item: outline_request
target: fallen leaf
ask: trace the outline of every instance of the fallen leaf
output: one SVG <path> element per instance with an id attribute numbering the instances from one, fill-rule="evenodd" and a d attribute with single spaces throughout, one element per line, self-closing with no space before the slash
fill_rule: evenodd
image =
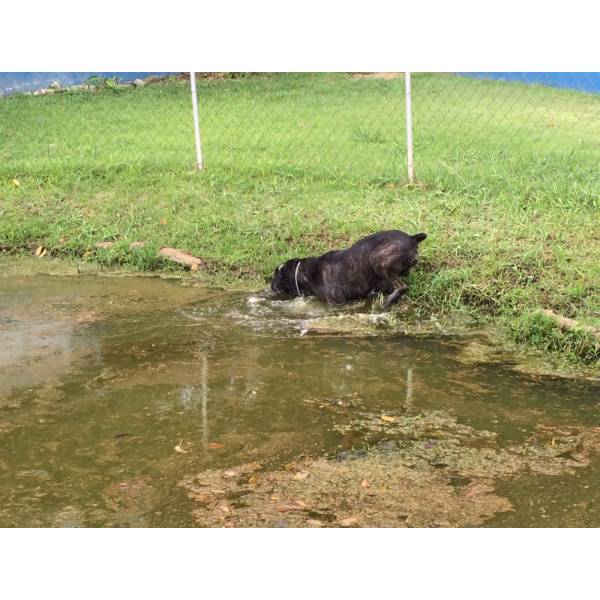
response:
<path id="1" fill-rule="evenodd" d="M 161 225 L 166 225 L 166 219 L 162 218 L 162 220 L 161 218 L 159 222 L 160 224 Z"/>
<path id="2" fill-rule="evenodd" d="M 174 447 L 174 450 L 178 453 L 184 454 L 189 452 L 183 448 L 182 445 L 182 441 L 180 441 L 179 444 Z"/>
<path id="3" fill-rule="evenodd" d="M 38 247 L 35 252 L 35 255 L 40 258 L 46 255 L 47 251 L 43 246 L 38 246 Z"/>
<path id="4" fill-rule="evenodd" d="M 359 522 L 358 518 L 354 517 L 349 517 L 340 521 L 340 525 L 343 527 L 351 527 L 355 526 Z"/>
<path id="5" fill-rule="evenodd" d="M 224 448 L 224 444 L 216 442 L 211 442 L 207 444 L 207 448 L 211 450 L 215 449 L 219 449 Z"/>
<path id="6" fill-rule="evenodd" d="M 80 313 L 76 316 L 76 323 L 80 324 L 84 324 L 96 321 L 101 318 L 93 311 L 88 311 Z"/>
<path id="7" fill-rule="evenodd" d="M 366 479 L 365 479 L 361 481 L 361 487 L 365 488 L 370 487 L 369 481 Z"/>
<path id="8" fill-rule="evenodd" d="M 248 481 L 249 484 L 252 485 L 256 485 L 258 482 L 258 478 L 254 476 L 251 476 Z"/>
<path id="9" fill-rule="evenodd" d="M 13 181 L 11 182 L 14 187 L 20 187 L 20 183 L 18 179 L 14 178 L 16 179 L 11 180 Z"/>
<path id="10" fill-rule="evenodd" d="M 271 501 L 276 501 L 280 499 L 280 497 L 275 495 L 271 495 L 270 498 Z"/>
<path id="11" fill-rule="evenodd" d="M 388 422 L 393 422 L 395 421 L 395 417 L 386 415 L 382 415 L 381 418 L 381 420 Z"/>
<path id="12" fill-rule="evenodd" d="M 300 507 L 292 505 L 280 505 L 275 507 L 275 510 L 279 512 L 287 512 L 291 511 L 300 510 Z"/>
<path id="13" fill-rule="evenodd" d="M 308 505 L 304 502 L 301 500 L 297 500 L 296 499 L 295 504 L 301 508 L 307 508 Z"/>
<path id="14" fill-rule="evenodd" d="M 313 519 L 311 519 L 307 521 L 307 525 L 310 527 L 322 527 L 323 525 L 323 523 L 321 521 Z"/>
<path id="15" fill-rule="evenodd" d="M 200 492 L 202 493 L 194 494 L 193 499 L 198 502 L 201 504 L 207 505 L 214 501 L 214 496 L 211 494 L 205 492 Z"/>

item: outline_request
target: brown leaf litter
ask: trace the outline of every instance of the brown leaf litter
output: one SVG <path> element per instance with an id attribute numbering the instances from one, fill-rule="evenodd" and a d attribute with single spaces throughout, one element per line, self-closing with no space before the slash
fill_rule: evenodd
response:
<path id="1" fill-rule="evenodd" d="M 367 450 L 341 453 L 335 458 L 300 459 L 277 470 L 266 471 L 257 463 L 249 463 L 223 470 L 209 470 L 184 480 L 179 484 L 197 504 L 192 515 L 200 527 L 444 527 L 477 526 L 498 513 L 513 510 L 511 502 L 495 492 L 495 483 L 520 474 L 547 475 L 569 474 L 589 463 L 590 456 L 600 450 L 600 428 L 581 429 L 573 428 L 539 427 L 526 442 L 502 448 L 497 443 L 495 434 L 464 425 L 443 411 L 433 411 L 425 415 L 397 416 L 393 422 L 382 422 L 380 413 L 360 419 L 365 429 L 385 427 L 388 431 L 388 439 Z"/>

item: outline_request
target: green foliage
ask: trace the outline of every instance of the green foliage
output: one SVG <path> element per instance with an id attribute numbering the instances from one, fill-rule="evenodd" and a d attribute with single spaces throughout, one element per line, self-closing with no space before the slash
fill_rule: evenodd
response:
<path id="1" fill-rule="evenodd" d="M 188 251 L 214 265 L 207 280 L 261 288 L 275 266 L 287 258 L 316 254 L 345 245 L 372 231 L 395 228 L 427 232 L 419 268 L 410 275 L 407 299 L 416 303 L 421 315 L 461 311 L 481 320 L 492 320 L 522 342 L 588 362 L 595 356 L 585 339 L 521 319 L 539 308 L 549 308 L 585 323 L 600 316 L 600 242 L 600 173 L 592 146 L 600 137 L 600 102 L 591 95 L 536 87 L 526 99 L 509 85 L 436 74 L 415 76 L 413 87 L 425 96 L 415 108 L 417 186 L 404 185 L 403 80 L 356 79 L 344 74 L 276 74 L 272 76 L 198 80 L 206 171 L 196 173 L 188 81 L 177 81 L 114 92 L 102 84 L 97 92 L 0 98 L 0 249 L 5 252 L 29 252 L 37 243 L 56 256 L 84 256 L 107 265 L 122 264 L 143 270 L 175 268 L 153 254 L 164 244 Z M 522 132 L 523 117 L 535 108 L 571 123 L 567 128 L 548 127 L 555 144 L 528 143 Z M 478 117 L 491 126 L 457 129 L 456 118 L 463 124 L 471 115 L 463 100 L 485 92 L 490 102 L 478 105 Z M 117 240 L 111 251 L 96 250 L 98 240 Z M 147 240 L 146 249 L 129 250 L 130 242 Z M 448 110 L 432 113 L 442 100 Z"/>
<path id="2" fill-rule="evenodd" d="M 117 76 L 113 77 L 109 77 L 93 75 L 86 79 L 85 84 L 92 87 L 99 88 L 103 88 L 109 90 L 116 91 L 120 82 L 120 78 Z"/>
<path id="3" fill-rule="evenodd" d="M 582 329 L 561 330 L 553 320 L 543 314 L 535 313 L 516 318 L 510 324 L 510 330 L 515 341 L 522 343 L 527 343 L 545 351 L 559 353 L 571 361 L 580 361 L 585 364 L 594 364 L 600 367 L 600 342 L 597 337 Z"/>

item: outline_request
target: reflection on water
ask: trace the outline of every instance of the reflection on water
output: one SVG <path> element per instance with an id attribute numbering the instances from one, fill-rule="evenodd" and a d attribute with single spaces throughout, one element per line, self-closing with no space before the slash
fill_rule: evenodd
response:
<path id="1" fill-rule="evenodd" d="M 495 433 L 499 444 L 522 443 L 539 426 L 597 427 L 600 385 L 522 375 L 505 366 L 468 365 L 459 359 L 462 341 L 433 336 L 317 334 L 312 323 L 325 316 L 358 315 L 374 323 L 380 316 L 368 303 L 332 308 L 306 298 L 287 301 L 264 294 L 229 293 L 152 279 L 63 278 L 37 277 L 3 280 L 0 292 L 0 500 L 0 526 L 192 525 L 190 501 L 176 483 L 184 477 L 210 469 L 223 469 L 247 462 L 259 462 L 264 469 L 277 469 L 299 457 L 331 456 L 364 444 L 360 437 L 340 434 L 340 427 L 361 415 L 403 415 L 445 410 L 463 424 Z M 507 524 L 548 525 L 547 518 L 527 508 L 530 498 L 519 492 L 526 488 L 543 500 L 545 492 L 525 477 L 505 484 L 516 508 Z M 584 483 L 577 488 L 582 497 L 568 500 L 596 503 L 599 493 Z M 590 510 L 577 517 L 580 525 L 599 525 L 596 513 Z M 585 482 L 585 471 L 576 476 Z"/>

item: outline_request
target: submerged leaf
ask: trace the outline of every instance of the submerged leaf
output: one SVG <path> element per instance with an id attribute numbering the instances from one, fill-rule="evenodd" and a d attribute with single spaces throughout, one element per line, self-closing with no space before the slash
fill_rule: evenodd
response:
<path id="1" fill-rule="evenodd" d="M 182 441 L 180 441 L 179 444 L 174 447 L 174 450 L 178 453 L 185 454 L 189 452 L 182 447 Z"/>
<path id="2" fill-rule="evenodd" d="M 220 449 L 224 448 L 224 444 L 216 442 L 209 442 L 211 443 L 207 443 L 207 449 L 213 450 L 214 449 Z"/>
<path id="3" fill-rule="evenodd" d="M 298 506 L 292 505 L 280 505 L 275 507 L 276 512 L 284 512 L 297 511 L 302 509 Z"/>
<path id="4" fill-rule="evenodd" d="M 319 520 L 314 519 L 310 519 L 306 522 L 309 527 L 313 527 L 318 528 L 323 526 L 323 523 Z"/>

